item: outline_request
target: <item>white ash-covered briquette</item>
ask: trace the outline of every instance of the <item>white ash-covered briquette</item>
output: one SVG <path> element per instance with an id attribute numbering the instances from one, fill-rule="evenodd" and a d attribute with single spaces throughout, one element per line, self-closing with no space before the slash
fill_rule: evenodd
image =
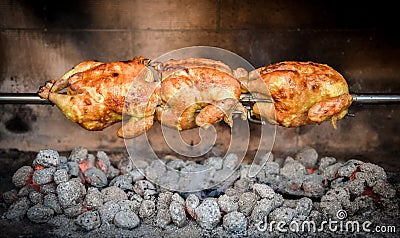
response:
<path id="1" fill-rule="evenodd" d="M 280 174 L 285 176 L 290 179 L 296 179 L 301 180 L 308 174 L 306 168 L 303 164 L 298 161 L 297 161 L 290 157 L 287 157 L 285 161 L 284 165 L 280 170 Z"/>
<path id="2" fill-rule="evenodd" d="M 235 212 L 233 211 L 238 211 L 239 207 L 238 203 L 239 199 L 239 197 L 237 196 L 229 196 L 226 194 L 224 194 L 218 197 L 218 204 L 220 208 L 220 210 L 226 213 Z"/>
<path id="3" fill-rule="evenodd" d="M 319 160 L 319 165 L 318 169 L 320 173 L 323 173 L 321 172 L 327 168 L 327 167 L 332 165 L 336 163 L 336 158 L 327 156 L 323 157 Z"/>
<path id="4" fill-rule="evenodd" d="M 241 194 L 245 192 L 247 192 L 251 190 L 252 182 L 247 179 L 239 179 L 234 182 L 234 189 L 235 189 L 237 193 Z"/>
<path id="5" fill-rule="evenodd" d="M 66 208 L 63 209 L 65 215 L 71 218 L 75 218 L 84 212 L 88 211 L 87 210 L 87 209 L 83 203 L 78 203 L 80 204 L 70 206 Z"/>
<path id="6" fill-rule="evenodd" d="M 126 193 L 121 189 L 115 186 L 108 186 L 110 187 L 103 188 L 101 191 L 101 192 L 103 196 L 104 203 L 111 201 L 128 200 L 128 197 Z"/>
<path id="7" fill-rule="evenodd" d="M 133 192 L 128 192 L 128 194 L 127 192 L 128 198 L 130 201 L 134 201 L 132 202 L 138 203 L 138 207 L 140 207 L 140 205 L 144 199 L 139 195 Z"/>
<path id="8" fill-rule="evenodd" d="M 310 147 L 305 147 L 299 151 L 295 156 L 295 160 L 299 161 L 302 164 L 307 168 L 315 168 L 318 160 L 318 154 L 316 150 L 314 148 Z"/>
<path id="9" fill-rule="evenodd" d="M 150 218 L 155 215 L 156 209 L 155 202 L 150 200 L 143 200 L 140 206 L 139 211 L 138 213 L 140 218 L 145 219 Z"/>
<path id="10" fill-rule="evenodd" d="M 31 182 L 32 175 L 34 170 L 33 169 L 31 166 L 22 166 L 15 172 L 12 178 L 12 181 L 15 187 L 20 188 L 24 187 L 25 186 Z"/>
<path id="11" fill-rule="evenodd" d="M 247 228 L 247 219 L 244 214 L 241 213 L 237 211 L 234 211 L 227 214 L 223 217 L 223 222 L 222 224 L 226 231 L 236 234 L 243 234 L 246 232 Z"/>
<path id="12" fill-rule="evenodd" d="M 179 189 L 177 190 L 182 190 L 191 191 L 201 189 L 205 189 L 211 187 L 210 183 L 212 183 L 212 178 L 216 181 L 222 182 L 224 180 L 219 180 L 215 179 L 216 171 L 215 169 L 210 169 L 205 166 L 206 165 L 198 164 L 196 163 L 192 161 L 193 162 L 187 162 L 185 167 L 181 169 L 182 174 L 181 172 L 178 183 L 179 185 Z M 193 174 L 197 174 L 194 177 Z"/>
<path id="13" fill-rule="evenodd" d="M 366 187 L 366 183 L 364 179 L 360 179 L 356 178 L 357 179 L 350 180 L 347 182 L 346 183 L 345 187 L 347 188 L 351 195 L 358 196 L 365 192 Z"/>
<path id="14" fill-rule="evenodd" d="M 169 207 L 169 212 L 171 219 L 172 222 L 178 227 L 182 227 L 186 224 L 187 220 L 186 214 L 185 212 L 184 205 L 176 201 L 172 201 Z"/>
<path id="15" fill-rule="evenodd" d="M 18 192 L 18 197 L 26 197 L 30 195 L 28 194 L 32 191 L 36 191 L 38 190 L 37 186 L 32 184 L 29 184 L 21 188 L 20 189 Z"/>
<path id="16" fill-rule="evenodd" d="M 165 191 L 158 194 L 157 206 L 155 207 L 159 210 L 163 209 L 166 210 L 170 207 L 169 206 L 171 203 L 173 195 L 173 193 L 169 191 Z"/>
<path id="17" fill-rule="evenodd" d="M 153 192 L 156 188 L 155 187 L 150 181 L 146 180 L 139 180 L 135 182 L 133 186 L 133 191 L 138 194 L 142 196 L 144 196 L 145 192 L 148 190 L 153 190 Z"/>
<path id="18" fill-rule="evenodd" d="M 265 198 L 258 201 L 256 203 L 251 213 L 250 218 L 254 223 L 261 221 L 263 222 L 265 217 L 267 217 L 271 211 L 272 211 L 276 208 L 281 206 L 282 205 L 284 201 L 283 197 L 279 194 L 275 194 L 277 195 L 270 199 Z"/>
<path id="19" fill-rule="evenodd" d="M 45 223 L 49 221 L 53 216 L 54 215 L 54 211 L 50 208 L 41 204 L 36 204 L 29 208 L 27 212 L 27 218 L 31 221 L 35 223 Z"/>
<path id="20" fill-rule="evenodd" d="M 67 169 L 57 169 L 54 174 L 54 182 L 57 184 L 59 184 L 63 182 L 67 182 L 70 178 L 70 174 L 69 176 L 68 171 Z"/>
<path id="21" fill-rule="evenodd" d="M 176 202 L 182 205 L 185 205 L 185 200 L 182 196 L 175 192 L 175 194 L 174 192 L 171 198 L 171 203 L 174 202 Z"/>
<path id="22" fill-rule="evenodd" d="M 265 164 L 264 168 L 264 172 L 266 175 L 273 174 L 279 174 L 280 172 L 280 166 L 277 162 L 273 161 L 267 161 Z"/>
<path id="23" fill-rule="evenodd" d="M 72 179 L 67 182 L 61 183 L 57 186 L 57 193 L 60 203 L 63 208 L 66 208 L 71 206 L 76 205 L 82 202 L 86 193 L 86 191 L 85 187 L 81 182 L 79 179 Z"/>
<path id="24" fill-rule="evenodd" d="M 307 175 L 301 185 L 301 192 L 299 195 L 310 197 L 320 197 L 324 195 L 326 191 L 326 188 L 324 188 L 323 183 L 324 177 L 316 173 L 312 173 L 314 174 Z"/>
<path id="25" fill-rule="evenodd" d="M 40 165 L 44 167 L 57 167 L 60 163 L 60 157 L 58 152 L 54 150 L 51 150 L 48 149 L 44 150 L 40 150 L 37 155 L 34 161 L 33 162 L 33 166 Z"/>
<path id="26" fill-rule="evenodd" d="M 90 153 L 86 156 L 88 157 L 84 160 L 79 162 L 80 165 L 82 165 L 82 164 L 87 166 L 87 168 L 91 168 L 96 166 L 96 157 L 92 154 Z"/>
<path id="27" fill-rule="evenodd" d="M 359 166 L 359 168 L 360 172 L 355 172 L 355 177 L 358 178 L 364 179 L 369 187 L 373 187 L 377 181 L 382 180 L 386 181 L 387 177 L 386 173 L 383 168 L 377 165 L 369 163 L 364 163 Z"/>
<path id="28" fill-rule="evenodd" d="M 84 202 L 88 208 L 89 209 L 96 209 L 102 206 L 104 202 L 103 196 L 99 189 L 95 187 L 88 187 Z"/>
<path id="29" fill-rule="evenodd" d="M 88 155 L 88 151 L 87 148 L 81 146 L 77 146 L 79 147 L 76 147 L 72 150 L 68 159 L 69 161 L 79 163 L 87 159 Z"/>
<path id="30" fill-rule="evenodd" d="M 352 159 L 347 161 L 338 169 L 337 174 L 339 175 L 337 176 L 345 177 L 349 177 L 355 173 L 361 164 L 365 163 L 359 160 Z"/>
<path id="31" fill-rule="evenodd" d="M 106 152 L 102 151 L 97 151 L 96 156 L 96 167 L 97 167 L 103 171 L 103 172 L 107 174 L 110 166 L 111 166 L 111 162 Z"/>
<path id="32" fill-rule="evenodd" d="M 131 158 L 129 157 L 124 157 L 126 158 L 122 158 L 118 163 L 118 165 L 117 167 L 121 174 L 126 174 L 133 170 L 135 167 Z"/>
<path id="33" fill-rule="evenodd" d="M 132 178 L 133 177 L 129 175 L 131 174 L 122 174 L 124 175 L 120 175 L 114 178 L 110 181 L 109 186 L 114 186 L 118 187 L 123 190 L 126 191 L 132 191 L 133 189 Z"/>
<path id="34" fill-rule="evenodd" d="M 60 164 L 56 167 L 63 165 L 64 165 L 68 162 L 68 158 L 65 156 L 60 155 L 59 157 L 60 161 Z"/>
<path id="35" fill-rule="evenodd" d="M 30 207 L 30 202 L 28 198 L 27 197 L 23 197 L 13 203 L 11 205 L 8 209 L 4 214 L 4 217 L 10 220 L 22 220 Z"/>
<path id="36" fill-rule="evenodd" d="M 43 202 L 44 195 L 38 191 L 31 191 L 28 196 L 29 199 L 33 205 L 40 204 L 44 203 Z"/>
<path id="37" fill-rule="evenodd" d="M 146 167 L 144 171 L 145 173 L 145 177 L 152 181 L 156 182 L 158 181 L 165 176 L 166 171 L 167 173 L 167 168 L 165 164 L 161 161 L 159 160 L 155 160 L 151 162 L 149 166 Z"/>
<path id="38" fill-rule="evenodd" d="M 240 163 L 239 159 L 237 155 L 238 154 L 233 153 L 229 153 L 223 160 L 223 168 L 225 168 L 230 170 L 234 170 Z"/>
<path id="39" fill-rule="evenodd" d="M 241 193 L 238 192 L 235 188 L 231 187 L 227 188 L 224 192 L 227 196 L 236 197 L 237 197 L 237 201 Z"/>
<path id="40" fill-rule="evenodd" d="M 340 162 L 339 162 L 328 166 L 322 170 L 319 171 L 322 176 L 326 179 L 329 180 L 333 180 L 337 177 L 338 173 L 337 173 L 339 169 L 343 164 Z"/>
<path id="41" fill-rule="evenodd" d="M 109 201 L 105 203 L 99 208 L 98 207 L 98 211 L 100 215 L 102 222 L 112 224 L 115 216 L 120 210 L 120 205 L 116 202 L 118 201 Z"/>
<path id="42" fill-rule="evenodd" d="M 67 161 L 68 170 L 69 174 L 73 177 L 78 177 L 81 172 L 80 167 L 79 169 L 79 164 L 77 162 L 73 161 L 69 161 L 68 163 Z"/>
<path id="43" fill-rule="evenodd" d="M 272 199 L 275 195 L 275 191 L 269 186 L 265 184 L 261 184 L 257 183 L 253 185 L 253 189 L 254 193 L 260 197 L 261 198 L 265 198 Z"/>
<path id="44" fill-rule="evenodd" d="M 271 211 L 271 212 L 268 216 L 268 220 L 271 221 L 276 221 L 276 223 L 282 223 L 286 225 L 286 226 L 289 225 L 292 220 L 297 214 L 296 210 L 288 207 L 279 207 Z"/>
<path id="45" fill-rule="evenodd" d="M 80 215 L 75 219 L 75 223 L 79 226 L 83 228 L 88 231 L 91 230 L 98 228 L 101 226 L 102 222 L 99 214 L 98 211 L 88 211 Z"/>
<path id="46" fill-rule="evenodd" d="M 245 216 L 249 216 L 252 213 L 253 209 L 257 202 L 258 198 L 256 194 L 252 192 L 246 192 L 240 195 L 238 202 L 239 210 L 239 211 L 245 215 Z"/>
<path id="47" fill-rule="evenodd" d="M 188 195 L 185 202 L 186 210 L 189 214 L 191 217 L 195 217 L 195 210 L 198 206 L 200 204 L 200 200 L 198 196 L 192 193 Z"/>
<path id="48" fill-rule="evenodd" d="M 303 197 L 303 198 L 296 200 L 296 206 L 293 208 L 296 210 L 299 215 L 307 217 L 310 213 L 313 208 L 313 203 L 311 199 L 306 197 Z"/>
<path id="49" fill-rule="evenodd" d="M 185 161 L 182 160 L 178 158 L 174 157 L 173 158 L 167 161 L 166 165 L 167 169 L 171 170 L 175 170 L 179 171 L 186 166 L 186 165 Z"/>
<path id="50" fill-rule="evenodd" d="M 84 172 L 84 177 L 87 183 L 91 185 L 92 186 L 100 188 L 107 186 L 108 182 L 106 174 L 100 169 L 95 167 L 91 167 Z"/>
<path id="51" fill-rule="evenodd" d="M 145 200 L 149 200 L 156 201 L 156 195 L 158 194 L 157 190 L 154 190 L 149 189 L 145 190 L 145 191 L 143 195 L 143 199 Z"/>
<path id="52" fill-rule="evenodd" d="M 115 215 L 114 220 L 114 225 L 117 227 L 124 229 L 131 229 L 135 228 L 140 224 L 140 220 L 136 213 L 132 211 L 128 210 L 122 210 L 124 211 L 120 211 Z"/>
<path id="53" fill-rule="evenodd" d="M 265 173 L 261 166 L 256 164 L 251 164 L 253 165 L 248 164 L 244 164 L 240 166 L 240 179 L 246 179 L 252 181 L 250 182 L 255 182 L 259 179 L 263 179 L 265 177 Z M 250 171 L 252 171 L 256 173 L 254 177 L 250 177 Z"/>
<path id="54" fill-rule="evenodd" d="M 112 164 L 108 167 L 107 175 L 106 173 L 108 179 L 112 179 L 119 175 L 120 173 L 119 169 L 115 168 Z"/>
<path id="55" fill-rule="evenodd" d="M 51 193 L 46 195 L 45 195 L 43 199 L 43 205 L 52 209 L 55 213 L 56 214 L 62 214 L 63 212 L 63 210 L 57 196 L 55 194 Z"/>
<path id="56" fill-rule="evenodd" d="M 53 182 L 49 183 L 40 185 L 40 187 L 39 191 L 43 194 L 56 193 L 57 185 L 56 183 Z"/>
<path id="57" fill-rule="evenodd" d="M 168 209 L 162 208 L 164 209 L 157 209 L 157 213 L 155 219 L 155 224 L 159 227 L 164 229 L 165 227 L 171 223 L 171 217 L 169 209 Z"/>
<path id="58" fill-rule="evenodd" d="M 34 171 L 32 178 L 33 182 L 40 185 L 49 183 L 54 181 L 54 173 L 56 170 L 56 168 L 54 167 L 48 167 L 50 168 L 45 168 L 37 170 Z"/>
<path id="59" fill-rule="evenodd" d="M 137 182 L 135 181 L 141 180 L 145 178 L 144 173 L 143 171 L 137 168 L 135 168 L 126 175 L 129 176 L 131 178 L 132 182 Z"/>
<path id="60" fill-rule="evenodd" d="M 343 210 L 347 208 L 351 207 L 350 196 L 348 190 L 341 187 L 337 187 L 339 188 L 330 189 L 321 199 L 320 205 L 321 211 L 324 215 L 331 218 L 335 218 L 339 210 Z"/>
<path id="61" fill-rule="evenodd" d="M 122 211 L 125 210 L 129 210 L 134 212 L 138 214 L 139 213 L 140 205 L 142 204 L 136 201 L 128 200 L 119 200 L 121 201 L 117 201 L 117 203 L 120 207 L 121 212 Z"/>
<path id="62" fill-rule="evenodd" d="M 284 176 L 279 174 L 265 174 L 265 176 L 261 178 L 262 177 L 259 178 L 257 182 L 260 183 L 265 184 L 269 186 L 275 191 L 284 191 L 284 187 L 286 186 L 288 180 L 289 179 Z M 248 191 L 252 185 L 248 182 L 247 182 L 248 186 L 246 187 L 247 186 L 243 187 L 244 185 L 245 185 L 244 182 L 242 182 L 243 184 L 243 186 L 238 186 L 237 186 L 241 180 L 239 180 L 235 182 L 235 189 L 237 189 L 241 187 L 242 187 L 244 188 L 241 189 L 246 189 L 246 191 Z M 241 193 L 245 192 L 241 190 L 240 190 Z M 243 181 L 247 181 L 247 180 L 243 180 Z"/>
<path id="63" fill-rule="evenodd" d="M 206 159 L 205 159 L 203 163 L 203 164 L 209 168 L 213 168 L 217 170 L 221 170 L 223 167 L 224 160 L 220 157 L 210 157 Z"/>
<path id="64" fill-rule="evenodd" d="M 201 227 L 207 230 L 213 229 L 215 227 L 219 224 L 221 217 L 221 213 L 216 199 L 214 198 L 206 198 L 195 210 L 196 217 L 196 221 L 200 226 Z"/>

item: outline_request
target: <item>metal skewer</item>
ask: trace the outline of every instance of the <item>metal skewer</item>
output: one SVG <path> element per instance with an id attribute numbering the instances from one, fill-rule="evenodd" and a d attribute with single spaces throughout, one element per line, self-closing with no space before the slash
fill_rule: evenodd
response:
<path id="1" fill-rule="evenodd" d="M 0 93 L 0 104 L 47 104 L 52 105 L 52 104 L 49 100 L 39 97 L 37 93 Z"/>
<path id="2" fill-rule="evenodd" d="M 353 103 L 368 104 L 377 104 L 396 103 L 400 103 L 400 95 L 388 94 L 383 94 L 379 95 L 375 94 L 361 94 L 359 95 L 355 94 L 351 94 L 351 95 L 353 99 Z"/>
<path id="3" fill-rule="evenodd" d="M 39 97 L 37 93 L 0 93 L 0 104 L 53 104 L 49 100 Z M 379 104 L 400 103 L 400 94 L 351 94 L 353 99 L 353 103 L 366 104 Z M 245 93 L 241 95 L 239 101 L 242 103 L 255 103 L 259 102 L 264 103 L 272 103 L 271 99 L 258 98 L 254 98 L 251 94 Z"/>

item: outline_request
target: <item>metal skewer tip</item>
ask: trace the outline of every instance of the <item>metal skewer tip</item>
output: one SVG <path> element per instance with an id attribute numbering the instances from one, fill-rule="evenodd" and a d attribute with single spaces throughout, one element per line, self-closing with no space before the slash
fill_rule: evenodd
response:
<path id="1" fill-rule="evenodd" d="M 0 104 L 48 104 L 52 104 L 49 100 L 41 98 L 35 93 L 0 93 Z"/>

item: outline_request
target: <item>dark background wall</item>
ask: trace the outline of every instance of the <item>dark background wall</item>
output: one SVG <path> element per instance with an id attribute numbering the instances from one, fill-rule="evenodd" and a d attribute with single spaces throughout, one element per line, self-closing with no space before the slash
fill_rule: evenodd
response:
<path id="1" fill-rule="evenodd" d="M 0 92 L 35 92 L 46 80 L 58 78 L 76 64 L 89 59 L 104 61 L 125 60 L 140 55 L 150 58 L 155 58 L 169 51 L 189 46 L 203 45 L 220 47 L 238 54 L 257 67 L 285 60 L 309 60 L 330 65 L 344 75 L 352 93 L 400 93 L 400 41 L 397 9 L 392 1 L 296 1 L 292 0 L 274 1 L 196 0 L 102 1 L 14 1 L 0 0 Z M 357 116 L 339 121 L 336 131 L 329 123 L 292 129 L 278 128 L 274 148 L 277 154 L 289 154 L 305 146 L 315 146 L 322 155 L 332 155 L 345 158 L 354 157 L 387 163 L 390 168 L 398 167 L 400 138 L 399 119 L 400 105 L 353 105 L 349 110 Z M 70 122 L 54 107 L 43 105 L 0 105 L 0 149 L 14 148 L 25 151 L 35 151 L 45 148 L 68 150 L 82 144 L 90 149 L 123 150 L 125 146 L 124 141 L 114 136 L 119 124 L 100 132 L 89 132 Z M 157 124 L 150 132 L 150 138 L 161 141 Z M 259 126 L 252 125 L 252 141 L 257 141 Z M 164 143 L 156 143 L 155 149 L 162 151 L 168 150 Z M 226 128 L 222 125 L 218 128 L 226 134 Z"/>

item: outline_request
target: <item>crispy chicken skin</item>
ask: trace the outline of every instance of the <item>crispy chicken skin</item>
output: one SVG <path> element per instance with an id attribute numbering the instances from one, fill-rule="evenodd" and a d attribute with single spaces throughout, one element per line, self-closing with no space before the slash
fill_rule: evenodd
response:
<path id="1" fill-rule="evenodd" d="M 79 124 L 79 125 L 88 130 L 101 130 L 113 124 L 122 120 L 122 114 L 130 115 L 129 121 L 120 128 L 118 132 L 119 137 L 129 138 L 137 136 L 148 130 L 153 125 L 155 109 L 160 100 L 160 92 L 159 83 L 154 81 L 151 71 L 145 67 L 148 60 L 142 57 L 136 57 L 132 60 L 116 62 L 105 63 L 94 61 L 87 61 L 77 65 L 59 79 L 49 81 L 39 89 L 39 96 L 49 100 L 57 106 L 68 119 Z M 66 94 L 60 91 L 66 89 Z"/>
<path id="2" fill-rule="evenodd" d="M 221 62 L 209 59 L 199 58 L 189 58 L 182 60 L 170 60 L 165 62 L 160 70 L 162 76 L 161 89 L 162 104 L 157 109 L 157 118 L 162 124 L 179 130 L 190 129 L 198 126 L 206 128 L 211 124 L 224 120 L 228 125 L 232 126 L 232 112 L 235 110 L 242 112 L 242 119 L 246 119 L 246 110 L 238 100 L 241 94 L 240 87 L 240 83 L 233 75 L 229 67 Z"/>
<path id="3" fill-rule="evenodd" d="M 324 121 L 331 120 L 334 127 L 336 128 L 336 121 L 342 118 L 347 114 L 348 108 L 352 102 L 352 98 L 349 93 L 348 86 L 343 76 L 328 65 L 310 62 L 286 61 L 259 68 L 250 73 L 248 85 L 249 91 L 258 97 L 269 97 L 273 100 L 273 104 L 263 103 L 256 103 L 252 110 L 254 114 L 263 116 L 271 123 L 280 125 L 286 127 L 294 127 L 312 124 L 320 123 Z"/>

